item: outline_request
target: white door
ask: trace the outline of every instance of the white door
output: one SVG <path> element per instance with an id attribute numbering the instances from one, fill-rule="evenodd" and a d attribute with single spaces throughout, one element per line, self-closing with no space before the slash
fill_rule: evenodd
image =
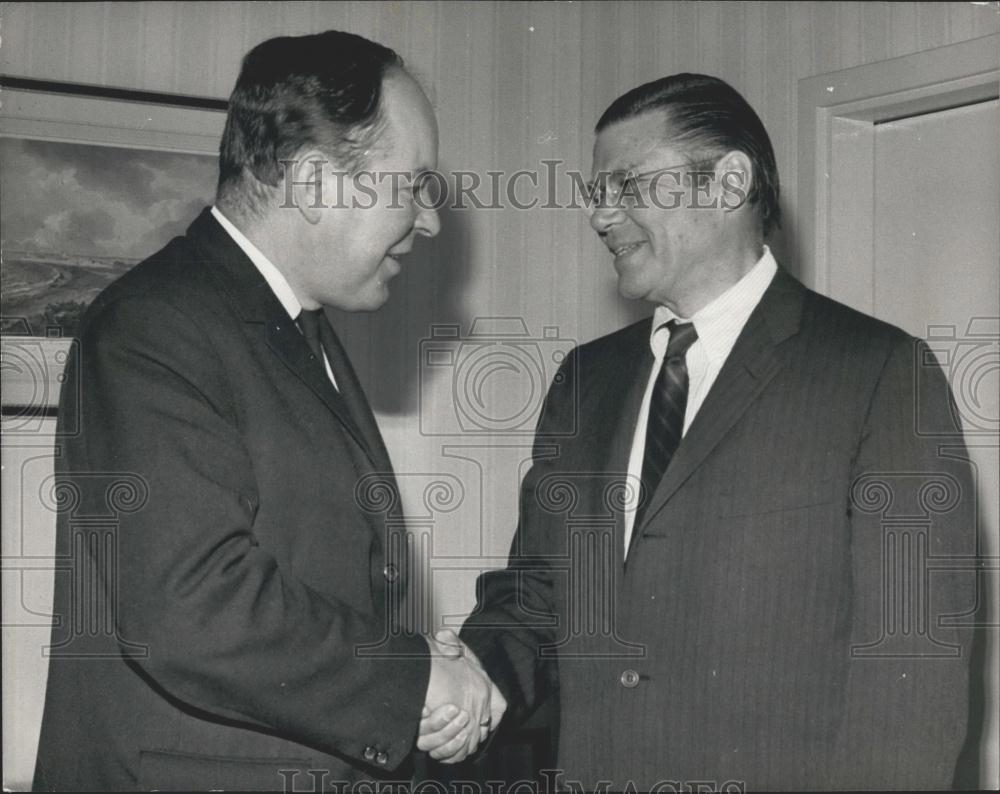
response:
<path id="1" fill-rule="evenodd" d="M 982 692 L 985 718 L 980 745 L 980 787 L 996 790 L 1000 784 L 998 713 L 1000 701 L 1000 456 L 1000 100 L 1000 36 L 991 36 L 923 53 L 805 79 L 799 83 L 799 192 L 796 221 L 801 235 L 804 278 L 822 292 L 928 340 L 948 376 L 961 418 L 978 487 L 982 569 L 978 576 L 982 608 L 976 619 L 985 626 L 986 649 Z"/>
<path id="2" fill-rule="evenodd" d="M 874 210 L 874 248 L 872 282 L 872 313 L 928 341 L 947 372 L 961 417 L 978 485 L 980 531 L 990 572 L 979 577 L 984 595 L 993 603 L 984 619 L 995 627 L 987 629 L 988 644 L 986 729 L 983 744 L 983 785 L 995 786 L 997 778 L 997 678 L 998 554 L 1000 550 L 1000 449 L 997 435 L 1000 407 L 1000 213 L 1000 101 L 992 100 L 875 125 Z"/>

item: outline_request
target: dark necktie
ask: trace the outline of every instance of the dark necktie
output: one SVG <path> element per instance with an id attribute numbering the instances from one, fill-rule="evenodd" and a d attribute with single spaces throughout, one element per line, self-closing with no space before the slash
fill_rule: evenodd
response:
<path id="1" fill-rule="evenodd" d="M 296 321 L 308 345 L 326 376 L 324 362 L 324 351 L 335 379 L 337 389 L 351 419 L 381 466 L 388 468 L 390 464 L 389 457 L 367 398 L 345 351 L 322 309 L 303 310 Z"/>
<path id="2" fill-rule="evenodd" d="M 685 356 L 688 349 L 698 339 L 693 323 L 678 324 L 672 320 L 666 325 L 670 330 L 669 341 L 650 401 L 642 472 L 643 498 L 635 514 L 632 537 L 634 538 L 653 495 L 680 442 L 683 432 L 688 390 L 688 374 Z"/>

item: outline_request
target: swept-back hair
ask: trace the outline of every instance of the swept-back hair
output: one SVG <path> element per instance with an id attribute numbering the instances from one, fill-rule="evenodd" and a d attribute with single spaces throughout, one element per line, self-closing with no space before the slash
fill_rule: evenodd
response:
<path id="1" fill-rule="evenodd" d="M 605 111 L 596 125 L 597 133 L 616 122 L 628 119 L 649 111 L 663 110 L 666 116 L 664 141 L 685 151 L 692 161 L 720 157 L 730 150 L 739 150 L 747 155 L 753 166 L 753 177 L 747 200 L 756 210 L 765 236 L 780 225 L 779 180 L 772 144 L 760 118 L 739 92 L 721 79 L 702 74 L 680 73 L 647 83 L 631 90 L 614 101 Z"/>

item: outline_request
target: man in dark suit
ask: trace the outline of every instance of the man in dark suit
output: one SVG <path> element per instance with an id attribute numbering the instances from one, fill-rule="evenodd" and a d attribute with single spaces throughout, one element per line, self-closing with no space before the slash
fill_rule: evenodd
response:
<path id="1" fill-rule="evenodd" d="M 776 263 L 763 239 L 778 224 L 778 179 L 772 147 L 760 119 L 737 92 L 716 78 L 682 73 L 638 87 L 615 101 L 598 122 L 593 165 L 596 183 L 590 224 L 613 255 L 621 295 L 654 304 L 654 317 L 582 346 L 567 358 L 552 385 L 537 429 L 534 462 L 522 485 L 519 519 L 507 569 L 481 576 L 477 606 L 460 635 L 504 694 L 516 720 L 558 690 L 557 768 L 566 787 L 652 790 L 737 789 L 943 788 L 949 786 L 966 731 L 970 637 L 968 615 L 975 605 L 973 575 L 956 569 L 975 555 L 974 497 L 968 461 L 947 382 L 923 342 L 806 289 Z"/>
<path id="2" fill-rule="evenodd" d="M 440 230 L 436 213 L 414 199 L 422 175 L 437 166 L 437 127 L 429 101 L 393 51 L 357 36 L 334 32 L 266 41 L 247 54 L 233 94 L 222 142 L 217 206 L 204 210 L 187 232 L 113 284 L 92 305 L 81 326 L 78 363 L 68 371 L 58 420 L 67 437 L 57 463 L 57 555 L 66 565 L 56 573 L 54 640 L 34 787 L 47 790 L 319 789 L 344 781 L 405 779 L 422 712 L 462 712 L 466 747 L 473 750 L 503 702 L 469 660 L 432 654 L 433 643 L 400 627 L 400 602 L 406 589 L 405 538 L 388 531 L 384 507 L 398 498 L 389 457 L 363 391 L 321 307 L 367 312 L 380 307 L 416 236 L 432 237 Z"/>

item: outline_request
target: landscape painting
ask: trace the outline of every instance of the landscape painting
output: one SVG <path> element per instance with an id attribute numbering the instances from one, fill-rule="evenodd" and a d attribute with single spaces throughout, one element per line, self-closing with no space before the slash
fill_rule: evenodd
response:
<path id="1" fill-rule="evenodd" d="M 0 331 L 4 335 L 64 338 L 75 336 L 82 313 L 102 289 L 184 230 L 201 208 L 212 203 L 217 179 L 217 157 L 212 154 L 198 154 L 9 137 L 0 138 L 0 258 Z"/>

